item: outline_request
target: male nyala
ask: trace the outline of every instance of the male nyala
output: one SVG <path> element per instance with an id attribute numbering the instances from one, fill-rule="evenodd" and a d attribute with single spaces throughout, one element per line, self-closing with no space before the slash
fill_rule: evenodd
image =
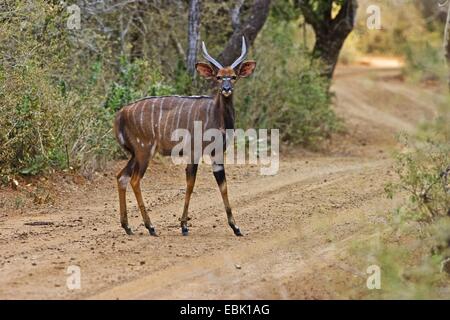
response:
<path id="1" fill-rule="evenodd" d="M 238 79 L 250 76 L 256 67 L 255 61 L 244 61 L 247 54 L 246 42 L 243 36 L 241 54 L 231 66 L 224 67 L 207 53 L 206 44 L 202 43 L 203 56 L 209 63 L 196 63 L 196 70 L 202 77 L 214 81 L 218 88 L 217 94 L 213 97 L 205 96 L 173 96 L 147 97 L 124 107 L 117 113 L 114 124 L 115 136 L 121 147 L 131 154 L 131 158 L 126 165 L 117 175 L 120 206 L 120 222 L 128 235 L 134 234 L 128 224 L 126 201 L 126 189 L 129 181 L 133 190 L 146 227 L 151 235 L 155 236 L 156 232 L 144 204 L 140 187 L 140 181 L 144 175 L 150 160 L 157 152 L 163 155 L 171 155 L 172 148 L 178 143 L 171 139 L 172 132 L 177 129 L 186 129 L 194 136 L 194 121 L 201 121 L 204 131 L 214 128 L 224 132 L 228 129 L 234 129 L 235 121 L 235 111 L 233 105 L 233 86 Z M 212 162 L 212 170 L 220 190 L 225 207 L 229 225 L 237 236 L 243 236 L 234 219 L 227 195 L 227 186 L 223 161 L 215 161 L 215 159 L 223 159 L 223 155 L 214 155 Z M 198 159 L 192 159 L 186 167 L 186 174 L 187 186 L 183 211 L 181 219 L 182 235 L 188 235 L 188 209 L 195 182 L 198 165 Z"/>

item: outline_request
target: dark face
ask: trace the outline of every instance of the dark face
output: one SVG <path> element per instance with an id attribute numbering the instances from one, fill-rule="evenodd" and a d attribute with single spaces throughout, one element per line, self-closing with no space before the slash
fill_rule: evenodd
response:
<path id="1" fill-rule="evenodd" d="M 234 70 L 229 67 L 221 69 L 217 72 L 216 78 L 216 80 L 219 84 L 221 93 L 226 97 L 228 97 L 232 94 L 233 90 L 233 86 L 237 79 L 237 76 Z"/>
<path id="2" fill-rule="evenodd" d="M 256 62 L 252 61 L 246 61 L 234 69 L 230 67 L 227 67 L 219 69 L 213 69 L 209 64 L 205 63 L 197 63 L 196 68 L 199 74 L 204 77 L 208 79 L 212 79 L 217 82 L 221 93 L 223 96 L 228 97 L 232 95 L 235 82 L 240 78 L 244 78 L 250 76 L 253 72 L 256 66 Z"/>

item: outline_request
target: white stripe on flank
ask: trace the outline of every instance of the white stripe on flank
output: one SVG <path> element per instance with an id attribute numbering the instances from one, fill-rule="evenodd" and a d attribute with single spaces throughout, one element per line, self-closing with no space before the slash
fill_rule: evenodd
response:
<path id="1" fill-rule="evenodd" d="M 169 112 L 165 114 L 163 125 L 162 134 L 163 139 L 165 136 L 167 127 L 168 119 L 170 113 Z"/>
<path id="2" fill-rule="evenodd" d="M 143 123 L 143 114 L 145 102 L 145 99 L 143 103 L 140 107 L 141 111 L 140 109 L 140 117 L 139 128 L 142 133 L 143 137 L 145 135 Z"/>
<path id="3" fill-rule="evenodd" d="M 178 105 L 175 110 L 171 125 L 172 132 L 178 128 L 174 128 L 175 120 L 175 115 L 177 114 L 177 110 L 181 110 L 184 103 L 184 99 L 181 103 L 181 105 Z M 171 137 L 172 133 L 171 132 L 169 139 L 171 139 Z M 179 111 L 178 114 L 179 116 Z"/>
<path id="4" fill-rule="evenodd" d="M 197 121 L 197 116 L 198 110 L 199 110 L 201 106 L 196 108 L 195 107 L 194 118 L 193 116 L 193 121 Z"/>
<path id="5" fill-rule="evenodd" d="M 209 101 L 206 111 L 206 118 L 204 126 L 204 130 L 203 128 L 204 131 L 207 130 L 207 126 L 209 121 L 209 116 L 210 108 L 212 104 L 212 100 L 210 103 Z"/>
<path id="6" fill-rule="evenodd" d="M 195 103 L 195 99 L 191 105 L 190 104 L 190 109 L 188 113 L 188 116 L 187 120 L 186 129 L 189 130 L 190 121 L 190 117 L 193 106 Z"/>
<path id="7" fill-rule="evenodd" d="M 132 114 L 134 125 L 138 132 L 138 134 L 140 134 L 139 123 L 138 119 L 136 117 L 136 112 L 138 108 L 138 106 L 142 103 L 140 102 L 136 103 L 133 107 L 133 112 Z"/>
<path id="8" fill-rule="evenodd" d="M 161 132 L 160 128 L 162 116 L 162 106 L 165 98 L 163 97 L 161 100 L 160 107 L 160 111 L 159 118 L 157 126 L 158 127 L 158 131 L 159 141 L 161 138 Z"/>
<path id="9" fill-rule="evenodd" d="M 152 136 L 153 140 L 155 138 L 154 123 L 154 119 L 153 121 L 154 115 L 153 117 L 154 109 L 154 101 L 152 101 L 151 108 L 152 108 L 151 111 L 151 122 Z"/>
<path id="10" fill-rule="evenodd" d="M 186 101 L 187 100 L 184 100 L 178 112 L 177 124 L 175 129 L 178 129 L 179 127 L 180 118 L 182 109 L 183 109 L 183 106 Z"/>
<path id="11" fill-rule="evenodd" d="M 136 124 L 136 120 L 135 116 L 136 108 L 137 105 L 135 105 L 137 104 L 133 105 L 131 113 L 132 113 L 131 117 L 134 124 Z"/>

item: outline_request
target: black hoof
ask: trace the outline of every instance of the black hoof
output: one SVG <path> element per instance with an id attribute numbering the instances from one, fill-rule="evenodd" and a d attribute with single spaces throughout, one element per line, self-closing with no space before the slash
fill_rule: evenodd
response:
<path id="1" fill-rule="evenodd" d="M 189 231 L 187 227 L 182 227 L 182 235 L 184 236 L 188 236 Z"/>
<path id="2" fill-rule="evenodd" d="M 157 235 L 156 231 L 154 227 L 149 227 L 148 229 L 151 236 L 157 236 Z"/>
<path id="3" fill-rule="evenodd" d="M 133 230 L 132 232 L 131 228 L 127 227 L 124 227 L 124 229 L 127 235 L 134 235 Z"/>
<path id="4" fill-rule="evenodd" d="M 243 235 L 240 230 L 239 227 L 238 227 L 233 224 L 229 224 L 233 231 L 236 236 L 243 236 Z"/>

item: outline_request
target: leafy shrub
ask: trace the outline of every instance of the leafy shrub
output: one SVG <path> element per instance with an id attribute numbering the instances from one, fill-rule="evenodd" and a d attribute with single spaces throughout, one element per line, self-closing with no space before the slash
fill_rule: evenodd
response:
<path id="1" fill-rule="evenodd" d="M 381 8 L 381 30 L 371 30 L 367 26 L 369 16 L 365 9 L 374 4 L 372 0 L 358 0 L 360 8 L 357 14 L 355 29 L 350 35 L 341 53 L 341 61 L 350 61 L 359 55 L 385 55 L 401 56 L 405 58 L 406 65 L 405 72 L 409 79 L 421 81 L 438 80 L 446 80 L 445 68 L 441 68 L 445 62 L 444 55 L 442 48 L 444 27 L 437 17 L 425 19 L 421 12 L 421 5 L 416 1 L 379 1 L 375 4 Z M 435 9 L 439 9 L 438 3 L 434 3 Z"/>
<path id="2" fill-rule="evenodd" d="M 2 59 L 0 70 L 0 111 L 2 115 L 0 119 L 0 176 L 19 173 L 25 175 L 42 173 L 52 168 L 61 168 L 74 167 L 89 175 L 92 171 L 103 167 L 107 160 L 114 158 L 118 151 L 112 132 L 112 124 L 115 111 L 121 106 L 137 98 L 147 95 L 171 94 L 175 91 L 172 86 L 166 85 L 158 70 L 141 60 L 130 63 L 124 57 L 120 60 L 117 77 L 104 56 L 86 55 L 73 40 L 73 36 L 66 27 L 66 16 L 63 6 L 45 2 L 36 2 L 32 5 L 26 1 L 16 1 L 13 13 L 4 15 L 0 31 Z M 22 19 L 23 15 L 27 16 L 27 22 L 23 23 Z M 108 63 L 108 68 L 104 67 L 104 63 Z"/>
<path id="3" fill-rule="evenodd" d="M 305 53 L 305 48 L 295 39 L 301 39 L 298 35 L 300 31 L 295 23 L 280 21 L 270 18 L 258 38 L 252 56 L 257 62 L 257 66 L 254 76 L 239 83 L 236 103 L 238 116 L 237 117 L 238 125 L 242 127 L 269 128 L 275 128 L 280 130 L 280 136 L 283 141 L 310 147 L 324 139 L 338 129 L 338 122 L 334 113 L 330 108 L 330 97 L 328 91 L 329 82 L 321 77 Z"/>
<path id="4" fill-rule="evenodd" d="M 187 22 L 187 14 L 168 4 L 161 4 L 161 12 L 146 11 L 145 21 L 150 25 L 146 38 L 142 38 L 143 51 L 140 60 L 130 53 L 131 47 L 130 36 L 120 39 L 118 21 L 120 10 L 109 13 L 91 5 L 92 10 L 99 10 L 94 18 L 88 9 L 83 17 L 81 30 L 68 30 L 67 25 L 68 12 L 62 2 L 14 0 L 6 3 L 1 17 L 0 40 L 0 113 L 0 180 L 11 174 L 40 174 L 53 169 L 76 168 L 87 174 L 102 167 L 109 160 L 117 156 L 119 151 L 112 134 L 113 115 L 122 106 L 146 95 L 199 94 L 206 83 L 197 78 L 193 80 L 186 72 L 183 60 L 184 53 L 174 50 L 168 50 L 167 46 L 175 42 L 178 49 L 184 47 L 177 35 L 182 33 Z M 329 107 L 328 84 L 320 79 L 310 64 L 305 48 L 299 43 L 298 26 L 275 18 L 289 15 L 289 10 L 278 10 L 256 41 L 253 57 L 258 61 L 257 75 L 237 86 L 241 92 L 237 96 L 238 125 L 242 127 L 255 127 L 278 128 L 284 141 L 311 146 L 325 138 L 336 129 L 336 117 Z M 227 13 L 220 16 L 225 26 L 220 32 L 206 32 L 204 37 L 212 51 L 223 47 L 232 30 Z M 207 3 L 201 27 L 207 31 L 217 27 L 217 22 L 211 13 L 226 12 L 227 3 Z M 170 32 L 159 32 L 159 27 Z M 128 33 L 136 31 L 133 25 Z M 178 17 L 169 21 L 166 17 Z M 131 4 L 124 9 L 133 9 Z"/>
<path id="5" fill-rule="evenodd" d="M 175 94 L 176 90 L 173 86 L 164 83 L 162 76 L 156 68 L 150 68 L 149 63 L 146 61 L 140 59 L 130 62 L 125 57 L 121 57 L 119 67 L 120 68 L 118 79 L 111 84 L 108 95 L 105 102 L 105 108 L 106 108 L 112 111 L 117 111 L 123 106 L 131 102 L 144 96 L 154 96 Z"/>
<path id="6" fill-rule="evenodd" d="M 379 1 L 375 2 L 370 0 L 358 0 L 359 9 L 357 13 L 355 29 L 349 37 L 349 41 L 357 47 L 359 51 L 365 54 L 386 55 L 386 54 L 395 55 L 402 55 L 404 52 L 404 45 L 410 42 L 415 42 L 421 40 L 426 40 L 424 33 L 429 36 L 425 20 L 422 17 L 419 7 L 415 1 Z M 365 9 L 374 4 L 380 8 L 381 18 L 381 29 L 368 29 L 368 22 L 371 22 L 372 13 L 369 15 Z"/>
<path id="7" fill-rule="evenodd" d="M 433 123 L 424 125 L 421 131 L 414 140 L 405 136 L 403 141 L 406 151 L 396 154 L 396 164 L 395 169 L 399 178 L 398 182 L 389 184 L 386 189 L 390 197 L 398 190 L 404 191 L 408 194 L 409 200 L 400 210 L 404 217 L 407 219 L 430 222 L 437 218 L 445 216 L 450 216 L 450 189 L 449 185 L 450 165 L 450 129 L 448 125 L 450 118 L 450 114 L 446 105 L 439 116 Z"/>
<path id="8" fill-rule="evenodd" d="M 2 64 L 0 80 L 1 95 L 0 142 L 0 175 L 13 171 L 26 174 L 39 172 L 43 167 L 60 163 L 66 152 L 57 147 L 61 142 L 63 130 L 62 124 L 66 105 L 58 87 L 57 75 L 65 62 L 63 55 L 67 52 L 66 35 L 58 31 L 62 25 L 61 12 L 55 9 L 52 5 L 44 3 L 36 3 L 34 7 L 28 7 L 23 0 L 16 5 L 17 15 L 12 14 L 2 21 L 2 27 L 0 31 L 2 59 Z M 27 14 L 30 20 L 25 23 L 20 23 L 20 14 Z M 47 42 L 48 46 L 42 45 Z"/>
<path id="9" fill-rule="evenodd" d="M 394 167 L 398 178 L 386 186 L 387 195 L 391 198 L 395 195 L 403 202 L 389 217 L 387 225 L 381 229 L 377 237 L 372 237 L 367 241 L 354 243 L 353 256 L 366 257 L 357 261 L 365 268 L 369 265 L 375 264 L 381 267 L 381 290 L 368 290 L 363 286 L 355 289 L 355 295 L 360 298 L 393 299 L 444 299 L 448 298 L 450 261 L 450 191 L 447 176 L 450 170 L 450 129 L 448 125 L 450 118 L 448 103 L 443 105 L 439 117 L 432 122 L 424 124 L 416 136 L 402 137 L 405 148 L 403 152 L 397 154 Z"/>
<path id="10" fill-rule="evenodd" d="M 384 299 L 446 299 L 448 295 L 448 275 L 441 272 L 444 255 L 432 253 L 436 236 L 431 237 L 423 235 L 433 232 L 446 233 L 450 230 L 450 219 L 440 219 L 440 223 L 420 228 L 416 225 L 401 225 L 384 231 L 378 237 L 369 239 L 367 241 L 354 243 L 352 252 L 354 256 L 367 258 L 356 261 L 361 264 L 362 270 L 373 264 L 380 266 L 381 270 L 381 290 L 367 290 L 365 283 L 358 287 L 354 288 L 354 295 L 359 299 L 363 298 Z"/>
<path id="11" fill-rule="evenodd" d="M 369 253 L 382 268 L 382 289 L 372 294 L 377 298 L 427 299 L 436 298 L 445 298 L 449 288 L 448 275 L 444 270 L 449 270 L 450 246 L 450 192 L 448 176 L 450 172 L 450 129 L 448 125 L 450 116 L 448 104 L 443 106 L 440 115 L 434 122 L 425 124 L 416 136 L 403 138 L 405 150 L 396 156 L 395 170 L 398 175 L 398 181 L 390 183 L 386 188 L 389 198 L 396 194 L 405 198 L 404 204 L 395 210 L 388 228 L 377 241 L 359 245 L 361 252 Z"/>
<path id="12" fill-rule="evenodd" d="M 445 60 L 444 53 L 442 49 L 442 40 L 434 36 L 430 36 L 425 39 L 411 43 L 405 44 L 404 48 L 407 64 L 406 72 L 413 80 L 417 80 L 421 82 L 428 81 L 446 81 L 446 69 L 441 67 L 445 64 Z"/>

